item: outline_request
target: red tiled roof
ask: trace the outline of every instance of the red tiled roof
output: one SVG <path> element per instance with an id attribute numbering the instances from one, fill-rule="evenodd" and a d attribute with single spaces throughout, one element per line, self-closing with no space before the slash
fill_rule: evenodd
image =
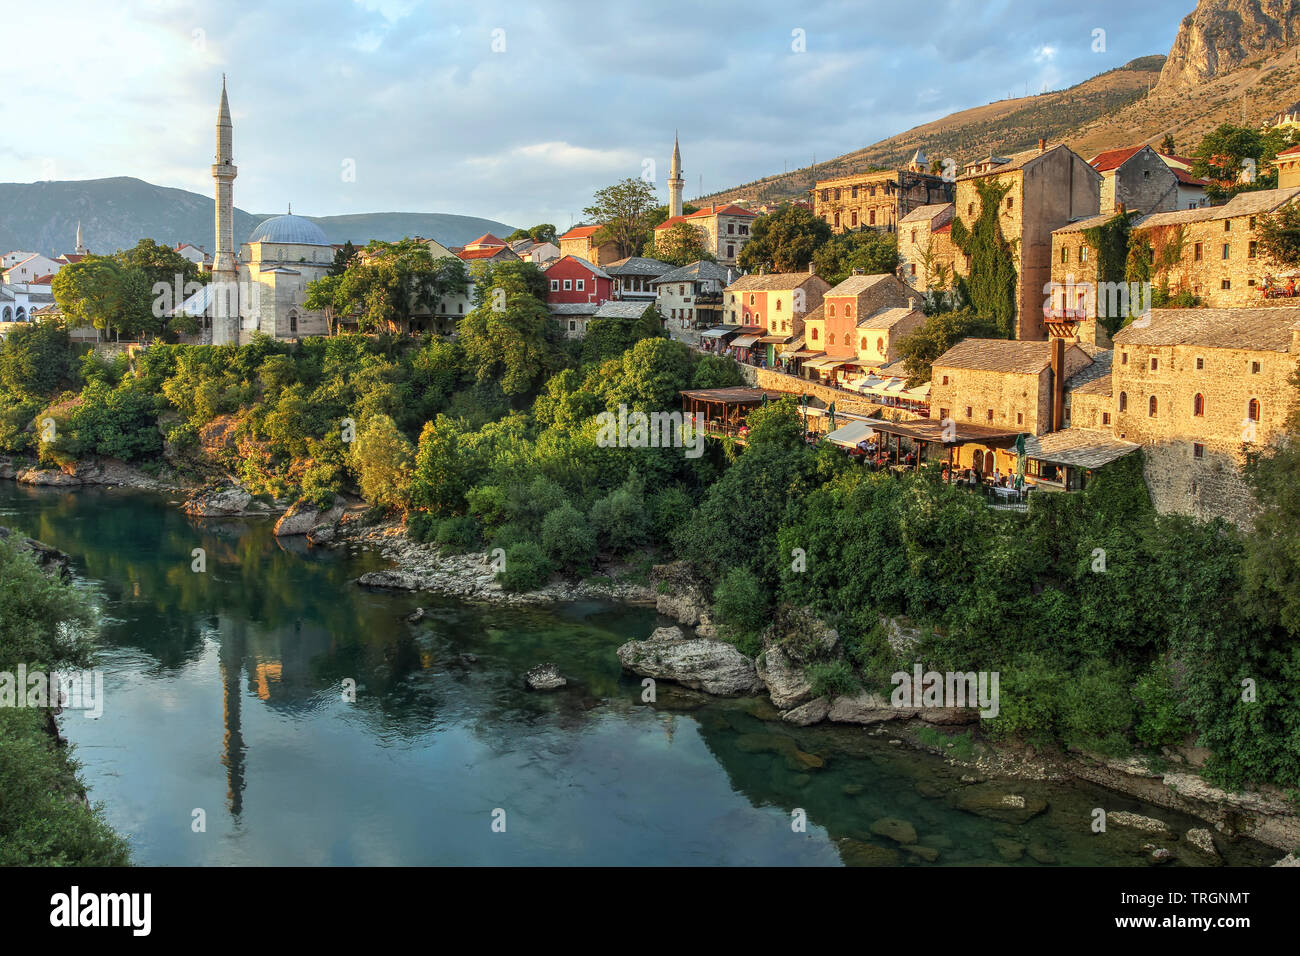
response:
<path id="1" fill-rule="evenodd" d="M 566 233 L 560 237 L 560 241 L 586 238 L 590 237 L 602 227 L 599 224 L 592 226 L 581 226 L 572 228 Z"/>
<path id="2" fill-rule="evenodd" d="M 678 223 L 685 221 L 686 216 L 675 216 L 667 219 L 662 223 L 656 227 L 656 231 L 670 228 Z"/>
<path id="3" fill-rule="evenodd" d="M 485 234 L 471 241 L 467 246 L 476 246 L 491 245 L 501 247 L 507 244 L 503 241 L 489 233 Z"/>
<path id="4" fill-rule="evenodd" d="M 952 224 L 951 221 L 939 227 L 932 230 L 932 234 L 951 234 Z"/>
<path id="5" fill-rule="evenodd" d="M 31 280 L 31 284 L 48 284 L 52 282 L 53 274 L 46 274 L 41 276 L 36 277 Z"/>
<path id="6" fill-rule="evenodd" d="M 464 249 L 453 253 L 463 260 L 490 258 L 501 254 L 505 247 L 490 247 L 482 249 Z"/>
<path id="7" fill-rule="evenodd" d="M 1299 144 L 1277 153 L 1277 157 L 1288 156 L 1293 156 L 1300 155 L 1300 144 Z"/>
<path id="8" fill-rule="evenodd" d="M 57 258 L 69 264 L 81 261 L 86 256 L 79 254 L 65 254 Z"/>
<path id="9" fill-rule="evenodd" d="M 1203 187 L 1207 185 L 1207 181 L 1196 177 L 1181 168 L 1175 167 L 1169 167 L 1176 177 L 1180 184 L 1190 185 Z"/>
<path id="10" fill-rule="evenodd" d="M 1145 144 L 1137 146 L 1104 151 L 1089 161 L 1090 165 L 1101 173 L 1117 168 L 1143 148 Z"/>
<path id="11" fill-rule="evenodd" d="M 716 215 L 738 215 L 756 218 L 757 214 L 749 210 L 734 204 L 728 204 L 721 206 L 712 204 L 684 217 L 691 218 L 706 217 Z"/>

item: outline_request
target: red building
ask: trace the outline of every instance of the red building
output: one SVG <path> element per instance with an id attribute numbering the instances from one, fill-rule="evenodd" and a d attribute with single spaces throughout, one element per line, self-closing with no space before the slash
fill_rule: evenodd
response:
<path id="1" fill-rule="evenodd" d="M 565 255 L 543 271 L 549 281 L 547 304 L 586 304 L 599 305 L 613 298 L 612 277 L 602 269 L 587 260 L 571 255 Z"/>

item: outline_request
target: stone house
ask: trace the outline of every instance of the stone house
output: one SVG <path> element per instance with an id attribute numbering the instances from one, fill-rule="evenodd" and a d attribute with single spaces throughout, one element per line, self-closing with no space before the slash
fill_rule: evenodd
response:
<path id="1" fill-rule="evenodd" d="M 1130 300 L 1128 285 L 1117 279 L 1115 287 L 1099 285 L 1099 253 L 1088 241 L 1085 234 L 1087 230 L 1103 226 L 1115 217 L 1110 212 L 1073 222 L 1052 231 L 1050 286 L 1044 289 L 1042 302 L 1044 326 L 1053 336 L 1058 335 L 1074 341 L 1105 348 L 1111 345 L 1110 333 L 1098 319 L 1114 317 L 1117 325 L 1142 303 Z"/>
<path id="2" fill-rule="evenodd" d="M 807 350 L 824 352 L 827 358 L 856 359 L 858 352 L 859 337 L 858 324 L 865 318 L 883 310 L 915 304 L 915 296 L 909 286 L 893 274 L 853 275 L 824 292 L 821 301 L 823 308 L 820 317 L 806 319 L 803 331 Z"/>
<path id="3" fill-rule="evenodd" d="M 911 212 L 919 207 L 950 202 L 952 197 L 952 184 L 928 171 L 924 154 L 919 149 L 909 164 L 901 169 L 886 169 L 817 181 L 812 192 L 814 214 L 825 221 L 837 233 L 866 228 L 894 231 L 898 223 Z"/>
<path id="4" fill-rule="evenodd" d="M 1155 150 L 1146 145 L 1104 151 L 1090 160 L 1090 165 L 1102 175 L 1100 190 L 1100 213 L 1113 215 L 1121 208 L 1149 213 L 1174 211 L 1180 208 L 1179 180 L 1173 170 Z"/>
<path id="5" fill-rule="evenodd" d="M 953 203 L 919 206 L 899 220 L 898 228 L 899 274 L 908 284 L 922 293 L 951 289 L 955 262 L 961 254 L 951 241 L 951 224 L 955 207 Z"/>
<path id="6" fill-rule="evenodd" d="M 1003 237 L 1012 245 L 1016 259 L 1018 293 L 1015 338 L 1026 340 L 1043 340 L 1047 334 L 1043 321 L 1043 290 L 1051 282 L 1052 231 L 1071 222 L 1099 212 L 1101 175 L 1076 153 L 1061 144 L 1049 148 L 1041 139 L 1038 148 L 1006 157 L 991 157 L 970 165 L 956 183 L 955 216 L 970 229 L 983 211 L 978 188 L 991 180 L 1007 187 L 1000 203 L 998 220 Z M 970 258 L 962 254 L 956 261 L 957 272 L 969 276 Z"/>
<path id="7" fill-rule="evenodd" d="M 735 204 L 711 204 L 692 213 L 668 218 L 655 229 L 656 236 L 660 237 L 678 223 L 686 222 L 703 232 L 709 251 L 722 266 L 735 266 L 738 256 L 751 237 L 751 227 L 757 216 L 755 212 Z"/>
<path id="8" fill-rule="evenodd" d="M 724 290 L 724 320 L 726 324 L 748 327 L 762 327 L 773 334 L 796 335 L 802 334 L 804 317 L 822 303 L 824 294 L 830 289 L 830 284 L 811 269 L 805 273 L 763 273 L 740 276 Z"/>
<path id="9" fill-rule="evenodd" d="M 1270 443 L 1281 432 L 1297 392 L 1289 380 L 1300 358 L 1300 310 L 1285 308 L 1240 309 L 1154 309 L 1142 325 L 1130 325 L 1115 334 L 1115 355 L 1112 366 L 1114 436 L 1143 445 L 1146 481 L 1157 509 L 1204 518 L 1222 516 L 1241 525 L 1249 521 L 1254 501 L 1239 471 L 1247 453 Z"/>
<path id="10" fill-rule="evenodd" d="M 900 344 L 901 340 L 915 331 L 926 321 L 925 313 L 915 307 L 915 299 L 909 299 L 907 306 L 883 308 L 860 320 L 856 327 L 856 352 L 857 364 L 866 369 L 878 371 L 902 359 Z"/>
<path id="11" fill-rule="evenodd" d="M 1240 193 L 1223 206 L 1151 214 L 1134 222 L 1129 247 L 1141 240 L 1150 245 L 1153 262 L 1151 283 L 1157 287 L 1167 283 L 1171 293 L 1188 292 L 1198 297 L 1204 306 L 1212 308 L 1257 307 L 1264 303 L 1262 288 L 1265 279 L 1288 270 L 1265 256 L 1257 243 L 1259 219 L 1300 198 L 1300 186 Z M 1300 303 L 1300 297 L 1288 301 Z"/>
<path id="12" fill-rule="evenodd" d="M 596 243 L 592 237 L 603 227 L 599 225 L 575 226 L 558 239 L 560 256 L 572 255 L 592 262 L 598 266 L 602 266 L 612 262 L 619 258 L 617 245 L 612 241 Z"/>
<path id="13" fill-rule="evenodd" d="M 669 329 L 696 330 L 724 323 L 723 290 L 732 282 L 733 270 L 704 259 L 668 272 L 650 281 L 650 287 L 655 290 L 658 310 L 669 321 Z"/>
<path id="14" fill-rule="evenodd" d="M 637 299 L 647 302 L 655 300 L 656 292 L 652 284 L 655 279 L 675 269 L 673 265 L 658 260 L 641 257 L 626 257 L 603 267 L 613 280 L 613 291 L 616 298 L 627 300 Z"/>

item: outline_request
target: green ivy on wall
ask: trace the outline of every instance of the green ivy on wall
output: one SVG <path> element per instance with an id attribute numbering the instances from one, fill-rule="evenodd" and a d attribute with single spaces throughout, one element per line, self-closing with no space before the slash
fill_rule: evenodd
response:
<path id="1" fill-rule="evenodd" d="M 1003 199 L 1011 187 L 1011 183 L 1000 183 L 995 179 L 977 180 L 974 184 L 980 199 L 980 213 L 970 228 L 958 217 L 953 218 L 951 237 L 959 249 L 970 258 L 969 275 L 956 277 L 959 297 L 973 307 L 979 315 L 993 319 L 1003 337 L 1014 338 L 1017 307 L 1017 274 L 1014 245 L 1003 236 L 999 221 L 999 213 Z"/>

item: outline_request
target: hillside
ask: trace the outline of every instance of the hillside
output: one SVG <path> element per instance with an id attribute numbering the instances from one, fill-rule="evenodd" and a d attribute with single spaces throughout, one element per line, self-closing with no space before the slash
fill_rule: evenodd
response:
<path id="1" fill-rule="evenodd" d="M 1180 154 L 1191 150 L 1205 133 L 1222 123 L 1261 125 L 1300 105 L 1300 5 L 1290 0 L 1201 0 L 1196 9 L 1183 19 L 1168 56 L 1145 56 L 1065 90 L 998 102 L 953 114 L 818 165 L 763 179 L 701 198 L 705 201 L 777 201 L 805 195 L 815 180 L 904 163 L 918 147 L 933 161 L 950 155 L 962 164 L 993 152 L 1003 155 L 1032 147 L 1039 137 L 1066 144 L 1088 158 L 1106 149 L 1159 141 L 1171 134 Z"/>
<path id="2" fill-rule="evenodd" d="M 96 180 L 0 184 L 0 251 L 20 249 L 51 254 L 70 252 L 74 246 L 77 223 L 82 222 L 84 241 L 93 252 L 110 252 L 133 245 L 142 237 L 172 244 L 188 241 L 212 252 L 214 229 L 214 198 L 175 188 L 161 187 L 128 176 Z M 351 240 L 359 245 L 372 239 L 395 240 L 410 235 L 420 235 L 458 246 L 486 232 L 504 235 L 514 230 L 512 226 L 481 218 L 448 214 L 386 212 L 310 218 L 320 226 L 332 243 Z M 243 242 L 260 221 L 278 213 L 254 214 L 235 208 L 235 240 Z"/>

